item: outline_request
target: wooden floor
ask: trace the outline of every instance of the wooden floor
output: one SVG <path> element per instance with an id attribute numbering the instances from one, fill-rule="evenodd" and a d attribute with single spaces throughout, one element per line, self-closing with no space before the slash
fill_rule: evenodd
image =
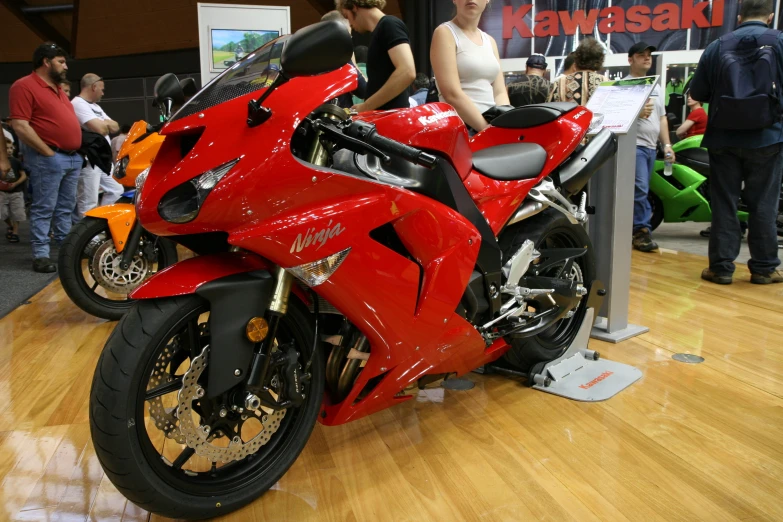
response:
<path id="1" fill-rule="evenodd" d="M 634 255 L 631 321 L 651 327 L 648 334 L 616 346 L 594 342 L 592 346 L 608 358 L 640 367 L 644 377 L 621 395 L 600 404 L 577 403 L 529 389 L 510 379 L 469 374 L 477 386 L 466 393 L 438 390 L 365 419 L 339 427 L 317 427 L 302 456 L 278 484 L 261 499 L 224 520 L 292 521 L 611 520 L 674 521 L 783 520 L 783 285 L 763 287 L 749 285 L 747 269 L 739 268 L 734 286 L 720 287 L 698 279 L 705 260 L 688 254 Z M 89 439 L 87 408 L 88 392 L 97 357 L 114 324 L 90 317 L 71 305 L 57 281 L 0 322 L 0 520 L 147 520 L 149 515 L 125 500 L 104 476 Z M 699 353 L 707 361 L 692 366 L 671 360 L 675 352 Z"/>

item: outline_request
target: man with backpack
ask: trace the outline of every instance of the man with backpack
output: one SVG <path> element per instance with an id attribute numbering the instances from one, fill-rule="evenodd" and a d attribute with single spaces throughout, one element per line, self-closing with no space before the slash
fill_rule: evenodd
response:
<path id="1" fill-rule="evenodd" d="M 783 128 L 780 93 L 783 68 L 783 36 L 780 31 L 768 29 L 774 17 L 773 0 L 744 0 L 741 5 L 737 29 L 709 45 L 703 54 L 690 87 L 691 96 L 698 101 L 710 103 L 708 126 L 702 143 L 709 151 L 711 174 L 709 179 L 712 217 L 709 251 L 709 267 L 702 272 L 702 279 L 718 284 L 731 284 L 735 268 L 734 261 L 740 252 L 741 230 L 736 210 L 741 195 L 748 208 L 748 242 L 751 258 L 748 264 L 753 284 L 783 283 L 783 274 L 778 268 L 776 221 L 783 169 Z"/>

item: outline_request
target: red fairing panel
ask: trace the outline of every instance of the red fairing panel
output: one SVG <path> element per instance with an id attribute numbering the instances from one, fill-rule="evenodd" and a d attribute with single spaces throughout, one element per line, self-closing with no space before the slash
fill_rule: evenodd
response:
<path id="1" fill-rule="evenodd" d="M 444 103 L 431 103 L 409 109 L 375 112 L 360 115 L 359 119 L 375 124 L 379 134 L 393 137 L 397 140 L 412 146 L 427 150 L 441 152 L 451 159 L 455 168 L 464 180 L 472 167 L 472 155 L 466 127 L 453 107 Z"/>
<path id="2" fill-rule="evenodd" d="M 232 275 L 260 270 L 270 270 L 274 268 L 269 262 L 254 254 L 237 252 L 195 257 L 177 263 L 162 270 L 153 277 L 145 281 L 129 295 L 133 299 L 149 299 L 194 294 L 199 287 L 208 282 Z M 296 295 L 306 304 L 310 304 L 310 296 L 300 287 L 294 286 L 291 291 Z"/>
<path id="3" fill-rule="evenodd" d="M 466 186 L 497 236 L 531 189 L 545 177 L 549 175 L 570 156 L 581 142 L 592 120 L 592 112 L 585 108 L 578 108 L 555 121 L 529 129 L 504 129 L 491 126 L 473 137 L 470 141 L 471 150 L 475 152 L 489 147 L 511 143 L 537 143 L 547 151 L 547 160 L 540 176 L 536 179 L 511 182 L 493 180 L 473 171 L 466 180 Z"/>
<path id="4" fill-rule="evenodd" d="M 202 285 L 210 281 L 235 274 L 268 269 L 270 264 L 258 256 L 244 253 L 225 253 L 191 258 L 165 268 L 151 278 L 145 281 L 130 294 L 131 299 L 148 299 L 166 296 L 176 296 L 192 294 Z"/>

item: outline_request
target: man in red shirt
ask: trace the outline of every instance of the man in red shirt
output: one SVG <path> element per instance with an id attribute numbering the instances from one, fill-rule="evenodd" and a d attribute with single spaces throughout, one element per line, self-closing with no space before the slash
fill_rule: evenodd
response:
<path id="1" fill-rule="evenodd" d="M 49 230 L 53 229 L 55 243 L 60 244 L 71 229 L 71 215 L 76 203 L 76 191 L 83 158 L 78 152 L 81 145 L 81 129 L 72 105 L 58 84 L 67 77 L 66 53 L 55 44 L 48 42 L 37 47 L 33 55 L 34 72 L 16 81 L 9 90 L 9 101 L 11 125 L 21 140 L 25 169 L 28 173 L 32 196 L 30 215 L 33 256 L 33 269 L 38 272 L 56 272 L 56 264 L 50 259 Z"/>
<path id="2" fill-rule="evenodd" d="M 676 135 L 681 139 L 697 135 L 702 135 L 705 133 L 707 125 L 708 117 L 703 108 L 701 103 L 693 99 L 689 93 L 687 100 L 687 104 L 691 111 L 686 120 L 676 131 Z"/>

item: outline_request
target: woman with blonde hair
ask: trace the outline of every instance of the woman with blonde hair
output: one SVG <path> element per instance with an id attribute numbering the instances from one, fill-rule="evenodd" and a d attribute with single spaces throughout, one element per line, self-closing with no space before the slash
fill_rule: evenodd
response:
<path id="1" fill-rule="evenodd" d="M 605 57 L 605 50 L 602 44 L 593 38 L 585 38 L 574 52 L 574 64 L 576 71 L 570 74 L 559 77 L 555 80 L 553 90 L 548 101 L 563 102 L 574 102 L 584 106 L 596 89 L 602 82 L 608 79 L 596 71 L 602 69 Z"/>
<path id="2" fill-rule="evenodd" d="M 454 0 L 456 15 L 452 20 L 441 25 L 434 32 L 431 48 L 431 61 L 441 100 L 453 106 L 466 125 L 476 131 L 481 131 L 489 125 L 482 113 L 497 105 L 510 105 L 501 67 L 497 45 L 493 38 L 478 28 L 479 21 L 490 0 Z"/>

